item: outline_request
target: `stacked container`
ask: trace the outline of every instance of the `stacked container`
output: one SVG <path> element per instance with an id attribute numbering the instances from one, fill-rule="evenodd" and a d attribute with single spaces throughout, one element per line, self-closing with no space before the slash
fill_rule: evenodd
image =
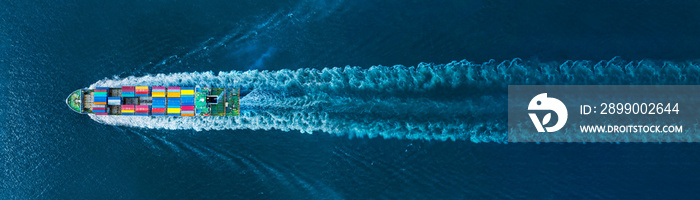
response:
<path id="1" fill-rule="evenodd" d="M 167 90 L 168 101 L 167 106 L 167 113 L 168 115 L 179 116 L 180 114 L 180 87 L 168 87 Z"/>
<path id="2" fill-rule="evenodd" d="M 134 115 L 134 111 L 135 109 L 134 105 L 122 105 L 121 107 L 121 111 L 122 115 Z"/>
<path id="3" fill-rule="evenodd" d="M 194 116 L 194 88 L 190 87 L 183 87 L 180 92 L 181 96 L 181 104 L 180 102 L 181 108 L 181 116 Z"/>
<path id="4" fill-rule="evenodd" d="M 119 97 L 108 97 L 108 105 L 121 105 L 121 98 Z"/>
<path id="5" fill-rule="evenodd" d="M 149 114 L 149 106 L 147 105 L 136 105 L 135 108 L 135 115 L 144 116 L 148 116 Z"/>
<path id="6" fill-rule="evenodd" d="M 180 87 L 168 87 L 167 90 L 167 97 L 180 97 Z"/>
<path id="7" fill-rule="evenodd" d="M 166 97 L 166 92 L 165 87 L 152 87 L 152 97 Z"/>
<path id="8" fill-rule="evenodd" d="M 109 88 L 96 88 L 94 91 L 94 100 L 93 104 L 96 105 L 107 105 L 107 92 Z"/>
<path id="9" fill-rule="evenodd" d="M 92 109 L 94 114 L 97 115 L 106 115 L 108 114 L 106 110 L 106 105 L 93 105 Z"/>
<path id="10" fill-rule="evenodd" d="M 152 99 L 152 110 L 151 115 L 165 115 L 166 107 L 166 98 L 164 97 L 154 97 Z M 153 94 L 156 94 L 156 87 L 153 87 Z M 160 87 L 163 88 L 163 96 L 164 96 L 165 92 L 164 91 L 164 87 Z"/>
<path id="11" fill-rule="evenodd" d="M 149 95 L 149 87 L 147 86 L 136 86 L 135 89 L 135 93 L 136 97 L 148 97 Z"/>
<path id="12" fill-rule="evenodd" d="M 135 87 L 133 86 L 122 86 L 121 91 L 121 96 L 124 97 L 135 97 Z"/>
<path id="13" fill-rule="evenodd" d="M 194 113 L 194 106 L 181 106 L 181 116 L 192 116 L 196 115 Z"/>

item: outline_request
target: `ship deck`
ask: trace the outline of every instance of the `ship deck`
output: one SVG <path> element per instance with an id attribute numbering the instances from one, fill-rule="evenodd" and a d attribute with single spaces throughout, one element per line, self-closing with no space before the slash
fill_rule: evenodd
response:
<path id="1" fill-rule="evenodd" d="M 189 98 L 193 98 L 188 101 L 194 108 L 194 113 L 188 116 L 238 116 L 240 113 L 239 97 L 240 99 L 240 89 L 236 88 L 194 87 L 194 96 L 190 88 Z M 113 105 L 111 101 L 100 110 L 109 115 L 132 115 L 133 111 L 123 113 L 123 105 L 136 106 L 148 106 L 148 115 L 152 115 L 151 112 L 154 107 L 154 100 L 149 91 L 148 96 L 125 97 L 122 93 L 122 88 L 102 88 L 107 89 L 106 96 L 110 99 L 118 97 L 116 100 L 117 104 Z M 71 94 L 66 101 L 70 108 L 77 112 L 94 114 L 93 105 L 95 104 L 96 96 L 95 89 L 79 90 Z M 173 93 L 178 96 L 170 96 L 171 92 L 167 93 L 167 97 L 158 97 L 161 98 L 166 98 L 166 104 L 159 104 L 165 107 L 168 112 L 164 115 L 171 115 L 170 108 L 176 108 L 175 112 L 179 115 L 181 98 L 186 98 L 184 91 L 182 95 L 177 95 L 178 93 Z M 187 108 L 183 101 L 182 108 Z M 124 95 L 131 91 L 125 90 Z M 177 103 L 172 107 L 171 102 Z M 181 112 L 186 114 L 187 109 Z M 105 105 L 104 101 L 101 105 Z"/>

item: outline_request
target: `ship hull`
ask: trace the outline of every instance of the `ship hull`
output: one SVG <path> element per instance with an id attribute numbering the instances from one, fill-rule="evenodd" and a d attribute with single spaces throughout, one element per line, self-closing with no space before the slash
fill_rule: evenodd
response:
<path id="1" fill-rule="evenodd" d="M 240 107 L 239 101 L 241 93 L 239 88 L 197 87 L 122 86 L 118 88 L 99 87 L 95 88 L 77 90 L 69 95 L 66 102 L 72 110 L 80 113 L 87 114 L 111 116 L 180 116 L 184 117 L 203 116 L 238 116 Z"/>

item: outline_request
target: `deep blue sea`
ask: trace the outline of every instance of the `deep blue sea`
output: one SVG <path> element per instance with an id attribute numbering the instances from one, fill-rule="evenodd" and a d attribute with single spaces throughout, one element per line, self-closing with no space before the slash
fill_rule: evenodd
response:
<path id="1" fill-rule="evenodd" d="M 656 1 L 634 0 L 592 1 L 561 0 L 527 1 L 392 1 L 303 0 L 291 1 L 220 0 L 60 1 L 0 0 L 0 199 L 696 199 L 700 197 L 700 145 L 684 143 L 507 143 L 507 84 L 700 84 L 700 1 Z M 124 85 L 229 86 L 253 90 L 241 100 L 241 117 L 186 118 L 98 117 L 76 114 L 63 101 L 74 90 L 87 87 Z"/>

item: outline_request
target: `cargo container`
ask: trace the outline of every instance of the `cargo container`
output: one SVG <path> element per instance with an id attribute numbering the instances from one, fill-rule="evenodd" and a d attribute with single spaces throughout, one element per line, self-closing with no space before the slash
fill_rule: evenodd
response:
<path id="1" fill-rule="evenodd" d="M 156 106 L 156 105 L 165 107 L 166 103 L 166 98 L 162 97 L 153 97 L 152 100 L 152 105 L 155 106 Z"/>
<path id="2" fill-rule="evenodd" d="M 195 112 L 194 111 L 194 106 L 181 106 L 181 116 L 194 116 Z"/>
<path id="3" fill-rule="evenodd" d="M 133 115 L 134 113 L 134 109 L 135 111 L 134 105 L 122 105 L 121 108 L 121 114 L 124 115 Z"/>
<path id="4" fill-rule="evenodd" d="M 122 86 L 121 88 L 122 92 L 127 91 L 133 91 L 131 92 L 135 91 L 135 86 Z"/>
<path id="5" fill-rule="evenodd" d="M 193 103 L 195 102 L 194 97 L 194 96 L 187 95 L 185 96 L 181 96 L 180 106 L 181 105 L 185 105 L 192 106 L 196 105 Z"/>
<path id="6" fill-rule="evenodd" d="M 121 105 L 121 98 L 119 97 L 108 97 L 108 105 Z"/>
<path id="7" fill-rule="evenodd" d="M 180 98 L 167 98 L 167 107 L 170 108 L 179 108 L 180 106 Z"/>
<path id="8" fill-rule="evenodd" d="M 180 108 L 178 107 L 179 108 L 174 108 L 168 107 L 167 110 L 167 115 L 176 116 L 180 116 Z"/>
<path id="9" fill-rule="evenodd" d="M 147 86 L 136 86 L 135 89 L 135 96 L 140 97 L 148 97 L 149 95 L 149 87 Z"/>
<path id="10" fill-rule="evenodd" d="M 135 115 L 144 116 L 148 116 L 149 114 L 149 105 L 136 105 L 135 108 Z"/>
<path id="11" fill-rule="evenodd" d="M 147 105 L 136 105 L 135 108 L 135 112 L 140 113 L 145 113 L 143 112 L 148 113 L 149 111 L 149 106 Z"/>
<path id="12" fill-rule="evenodd" d="M 166 93 L 164 92 L 153 92 L 152 95 L 152 97 L 166 97 Z"/>
<path id="13" fill-rule="evenodd" d="M 188 87 L 185 87 L 181 88 L 181 94 L 182 96 L 189 95 L 194 95 L 194 88 Z"/>

